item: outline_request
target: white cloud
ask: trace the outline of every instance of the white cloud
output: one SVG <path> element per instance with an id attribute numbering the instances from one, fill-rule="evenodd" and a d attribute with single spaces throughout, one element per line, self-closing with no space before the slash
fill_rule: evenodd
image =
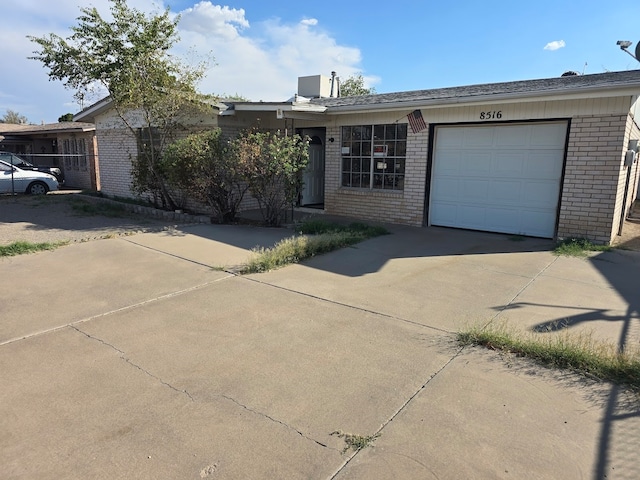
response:
<path id="1" fill-rule="evenodd" d="M 214 5 L 207 1 L 202 1 L 192 7 L 181 12 L 181 17 L 178 29 L 200 33 L 205 36 L 220 37 L 226 40 L 232 40 L 237 38 L 243 28 L 249 28 L 249 23 L 245 18 L 245 11 L 242 9 L 232 9 L 227 6 Z"/>
<path id="2" fill-rule="evenodd" d="M 550 42 L 545 45 L 544 50 L 548 50 L 553 51 L 557 50 L 566 46 L 564 40 L 557 40 L 559 41 L 554 41 Z"/>
<path id="3" fill-rule="evenodd" d="M 253 100 L 280 101 L 290 98 L 297 91 L 297 76 L 320 74 L 329 76 L 334 69 L 342 79 L 361 71 L 361 51 L 357 48 L 341 44 L 322 28 L 317 19 L 302 16 L 295 23 L 274 19 L 262 21 L 252 20 L 250 25 L 246 11 L 216 4 L 209 1 L 193 0 L 191 7 L 170 15 L 181 14 L 178 32 L 181 39 L 172 52 L 187 61 L 194 57 L 206 58 L 210 51 L 216 62 L 198 88 L 204 93 L 229 94 L 237 93 Z M 16 110 L 34 122 L 55 122 L 61 114 L 80 111 L 80 106 L 74 100 L 72 91 L 65 90 L 60 81 L 49 81 L 47 70 L 37 61 L 27 59 L 38 47 L 27 39 L 26 35 L 41 37 L 53 32 L 65 38 L 71 35 L 70 27 L 76 25 L 80 12 L 78 0 L 58 0 L 52 3 L 40 0 L 20 0 L 3 9 L 3 27 L 0 31 L 0 42 L 3 46 L 3 63 L 8 70 L 0 86 L 0 116 L 8 109 Z M 163 12 L 165 2 L 158 0 L 127 0 L 127 5 L 145 12 L 157 14 Z M 91 0 L 87 5 L 95 6 L 106 19 L 110 16 L 108 0 Z M 367 77 L 374 84 L 378 79 Z"/>
<path id="4" fill-rule="evenodd" d="M 215 66 L 209 70 L 206 78 L 201 82 L 200 89 L 203 93 L 228 94 L 239 94 L 252 100 L 283 101 L 293 96 L 297 88 L 297 77 L 306 75 L 323 74 L 329 76 L 331 71 L 335 71 L 344 78 L 360 71 L 361 54 L 358 48 L 341 45 L 320 27 L 317 19 L 307 18 L 292 24 L 283 23 L 279 18 L 260 22 L 253 22 L 250 29 L 243 10 L 233 10 L 215 5 L 208 1 L 202 1 L 191 9 L 180 12 L 182 20 L 179 25 L 181 41 L 174 53 L 186 57 L 189 50 L 205 54 L 210 51 L 215 58 Z"/>

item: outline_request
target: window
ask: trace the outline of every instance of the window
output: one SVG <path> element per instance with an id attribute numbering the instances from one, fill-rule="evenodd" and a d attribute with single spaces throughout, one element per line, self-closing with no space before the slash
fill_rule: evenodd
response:
<path id="1" fill-rule="evenodd" d="M 342 128 L 342 187 L 394 190 L 403 190 L 404 185 L 406 154 L 407 124 L 387 124 L 382 125 L 348 126 Z"/>
<path id="2" fill-rule="evenodd" d="M 70 156 L 71 152 L 71 144 L 70 139 L 64 139 L 63 142 L 64 167 L 64 168 L 69 171 L 72 167 L 72 157 Z"/>
<path id="3" fill-rule="evenodd" d="M 64 168 L 67 170 L 78 170 L 87 171 L 86 140 L 84 139 L 71 138 L 69 139 L 64 139 L 62 145 L 64 160 Z"/>
<path id="4" fill-rule="evenodd" d="M 78 142 L 79 166 L 81 171 L 87 171 L 87 166 L 86 143 L 86 139 L 82 138 L 78 140 Z"/>

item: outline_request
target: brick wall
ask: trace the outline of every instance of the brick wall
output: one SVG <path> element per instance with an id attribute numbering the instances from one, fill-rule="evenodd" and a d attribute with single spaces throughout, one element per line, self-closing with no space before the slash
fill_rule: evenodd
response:
<path id="1" fill-rule="evenodd" d="M 100 173 L 101 191 L 109 196 L 132 197 L 136 196 L 131 190 L 131 157 L 137 155 L 137 144 L 135 139 L 129 130 L 122 128 L 114 128 L 110 129 L 97 129 L 97 137 L 100 160 Z"/>
<path id="2" fill-rule="evenodd" d="M 558 238 L 583 237 L 599 243 L 610 243 L 614 235 L 616 212 L 620 212 L 626 172 L 621 168 L 624 160 L 625 131 L 627 127 L 627 115 L 603 115 L 573 117 L 570 129 L 564 183 L 562 193 L 558 232 Z"/>
<path id="3" fill-rule="evenodd" d="M 384 222 L 398 223 L 416 226 L 421 226 L 423 221 L 428 150 L 428 128 L 415 135 L 408 131 L 404 191 L 397 191 L 345 188 L 341 187 L 341 136 L 340 127 L 327 128 L 327 139 L 332 137 L 337 140 L 332 143 L 327 143 L 326 149 L 325 186 L 325 209 L 327 213 Z"/>

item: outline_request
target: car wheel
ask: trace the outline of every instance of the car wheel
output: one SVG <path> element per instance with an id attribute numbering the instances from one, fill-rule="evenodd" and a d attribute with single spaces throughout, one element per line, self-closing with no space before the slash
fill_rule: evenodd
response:
<path id="1" fill-rule="evenodd" d="M 48 192 L 48 188 L 46 184 L 42 182 L 32 182 L 28 187 L 26 191 L 26 193 L 33 195 L 42 195 L 47 193 Z"/>

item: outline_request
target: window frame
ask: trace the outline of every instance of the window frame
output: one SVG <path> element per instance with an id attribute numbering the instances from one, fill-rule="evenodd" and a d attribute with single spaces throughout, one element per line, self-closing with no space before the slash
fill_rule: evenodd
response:
<path id="1" fill-rule="evenodd" d="M 399 123 L 390 124 L 349 125 L 341 127 L 341 176 L 340 183 L 342 188 L 357 189 L 372 191 L 384 191 L 403 192 L 406 176 L 406 168 L 408 132 L 407 124 Z"/>

